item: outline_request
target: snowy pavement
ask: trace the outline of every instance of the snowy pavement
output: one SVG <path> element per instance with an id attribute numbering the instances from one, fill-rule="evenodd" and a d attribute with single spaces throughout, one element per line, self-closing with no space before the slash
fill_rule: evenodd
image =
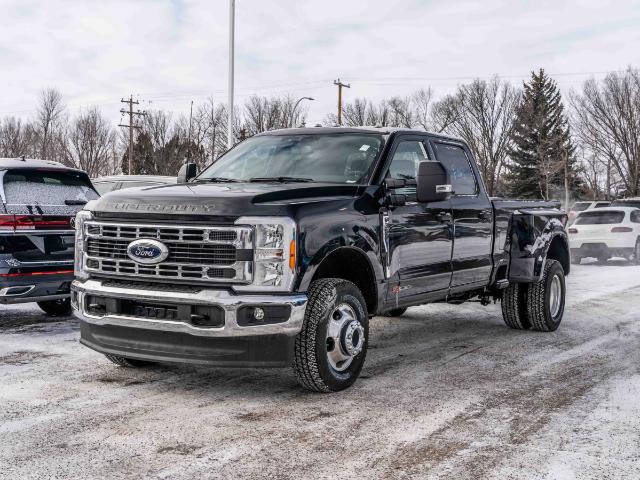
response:
<path id="1" fill-rule="evenodd" d="M 74 319 L 49 320 L 34 306 L 0 307 L 0 479 L 70 478 L 139 478 L 176 479 L 209 478 L 409 478 L 591 479 L 640 478 L 640 267 L 621 262 L 577 266 L 568 280 L 569 298 L 563 325 L 553 334 L 509 330 L 502 321 L 498 304 L 486 307 L 473 303 L 460 306 L 433 305 L 410 309 L 402 319 L 378 317 L 372 321 L 369 353 L 361 379 L 349 390 L 328 396 L 301 391 L 288 370 L 225 370 L 165 365 L 145 370 L 119 369 L 98 354 L 78 344 L 78 325 Z"/>

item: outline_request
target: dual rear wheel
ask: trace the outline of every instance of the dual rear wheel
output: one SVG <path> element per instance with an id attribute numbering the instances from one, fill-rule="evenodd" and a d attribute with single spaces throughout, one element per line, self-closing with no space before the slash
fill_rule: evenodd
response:
<path id="1" fill-rule="evenodd" d="M 502 302 L 503 319 L 508 326 L 515 329 L 543 331 L 548 332 L 555 331 L 559 326 L 562 320 L 565 306 L 566 290 L 564 270 L 561 264 L 557 260 L 547 259 L 542 277 L 539 282 L 531 284 L 513 284 L 503 291 Z"/>

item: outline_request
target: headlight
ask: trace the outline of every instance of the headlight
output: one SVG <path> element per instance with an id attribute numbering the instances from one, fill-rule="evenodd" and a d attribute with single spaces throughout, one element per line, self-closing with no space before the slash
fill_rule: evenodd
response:
<path id="1" fill-rule="evenodd" d="M 83 269 L 84 263 L 85 239 L 85 222 L 93 219 L 92 213 L 86 210 L 82 210 L 76 215 L 75 226 L 75 244 L 74 267 L 74 274 L 76 278 L 84 280 L 88 278 L 88 273 Z"/>
<path id="2" fill-rule="evenodd" d="M 242 217 L 235 222 L 240 225 L 251 225 L 255 228 L 254 245 L 254 273 L 252 286 L 234 287 L 238 290 L 285 291 L 290 291 L 295 277 L 296 259 L 296 225 L 292 219 L 285 217 Z"/>

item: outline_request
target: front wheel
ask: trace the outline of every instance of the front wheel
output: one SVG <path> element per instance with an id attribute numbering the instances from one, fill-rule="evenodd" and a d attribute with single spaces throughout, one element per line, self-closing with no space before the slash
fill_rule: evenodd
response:
<path id="1" fill-rule="evenodd" d="M 531 324 L 533 330 L 550 332 L 556 330 L 559 326 L 563 317 L 565 305 L 566 292 L 565 275 L 562 265 L 556 260 L 547 259 L 541 280 L 537 283 L 529 285 L 526 297 L 527 307 L 527 317 Z"/>
<path id="2" fill-rule="evenodd" d="M 72 310 L 70 298 L 61 299 L 44 301 L 37 302 L 38 306 L 47 314 L 53 316 L 67 316 L 71 314 Z"/>
<path id="3" fill-rule="evenodd" d="M 636 265 L 640 265 L 640 240 L 639 238 L 635 246 L 634 252 L 634 256 L 633 263 Z"/>
<path id="4" fill-rule="evenodd" d="M 153 364 L 153 362 L 123 357 L 121 356 L 109 354 L 104 354 L 106 358 L 116 365 L 127 368 L 142 368 Z"/>
<path id="5" fill-rule="evenodd" d="M 352 385 L 358 377 L 364 364 L 368 341 L 368 317 L 366 303 L 359 289 L 352 283 L 346 280 L 330 278 L 313 282 L 309 289 L 309 297 L 302 329 L 296 338 L 293 369 L 299 383 L 308 390 L 319 392 L 333 392 L 342 390 Z"/>

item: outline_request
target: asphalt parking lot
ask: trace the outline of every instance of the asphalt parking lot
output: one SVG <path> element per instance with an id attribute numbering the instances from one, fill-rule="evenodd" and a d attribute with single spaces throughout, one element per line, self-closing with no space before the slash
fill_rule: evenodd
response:
<path id="1" fill-rule="evenodd" d="M 593 264 L 577 266 L 568 280 L 568 305 L 563 325 L 553 334 L 509 330 L 502 321 L 498 304 L 484 308 L 475 302 L 460 306 L 434 305 L 413 308 L 401 319 L 379 317 L 372 320 L 369 353 L 361 379 L 349 390 L 332 395 L 312 394 L 300 389 L 289 370 L 224 370 L 165 365 L 143 370 L 130 370 L 117 367 L 98 354 L 78 344 L 79 328 L 74 318 L 50 319 L 33 306 L 0 306 L 0 479 L 72 478 L 146 478 L 169 479 L 216 478 L 436 478 L 566 479 L 640 478 L 640 267 L 614 261 L 605 266 Z"/>

